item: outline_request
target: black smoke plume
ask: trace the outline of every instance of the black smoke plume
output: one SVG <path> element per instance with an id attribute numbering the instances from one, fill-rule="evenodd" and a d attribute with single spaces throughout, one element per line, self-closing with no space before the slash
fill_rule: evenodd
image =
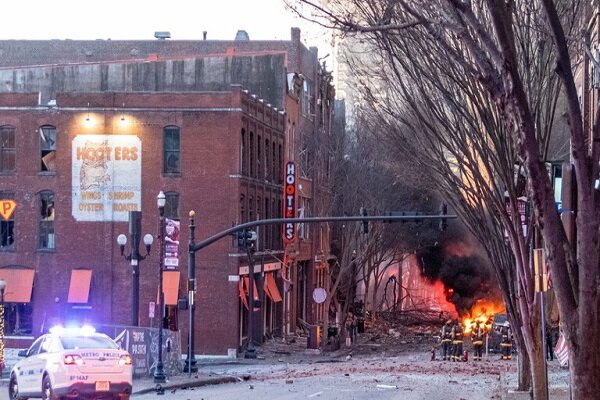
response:
<path id="1" fill-rule="evenodd" d="M 488 267 L 484 259 L 475 255 L 463 256 L 449 255 L 442 246 L 431 246 L 418 251 L 416 255 L 422 276 L 432 283 L 439 281 L 445 286 L 446 300 L 454 304 L 460 316 L 466 315 L 478 299 L 497 299 L 498 295 Z"/>

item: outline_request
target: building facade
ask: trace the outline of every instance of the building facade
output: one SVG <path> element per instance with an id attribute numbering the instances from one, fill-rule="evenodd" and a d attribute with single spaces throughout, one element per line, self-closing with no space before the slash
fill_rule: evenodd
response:
<path id="1" fill-rule="evenodd" d="M 47 329 L 51 324 L 72 318 L 90 320 L 98 324 L 130 324 L 132 309 L 132 268 L 120 253 L 115 237 L 128 231 L 128 211 L 142 211 L 142 234 L 157 234 L 158 217 L 155 197 L 162 189 L 167 198 L 165 217 L 179 223 L 178 267 L 169 265 L 164 275 L 166 316 L 163 326 L 188 335 L 188 313 L 179 309 L 188 293 L 187 269 L 188 213 L 195 210 L 196 241 L 243 222 L 282 216 L 284 164 L 292 160 L 305 170 L 300 174 L 297 203 L 306 217 L 319 213 L 311 205 L 318 179 L 316 160 L 308 157 L 307 139 L 328 133 L 322 118 L 333 110 L 323 108 L 322 93 L 332 97 L 332 90 L 322 91 L 324 68 L 318 64 L 316 49 L 307 49 L 300 41 L 300 31 L 293 28 L 291 41 L 2 41 L 0 47 L 6 56 L 0 64 L 0 75 L 6 84 L 0 90 L 0 198 L 14 200 L 18 206 L 10 219 L 0 222 L 0 274 L 7 282 L 6 332 L 16 347 Z M 258 229 L 255 279 L 261 306 L 254 319 L 253 337 L 259 342 L 265 337 L 295 332 L 299 320 L 318 323 L 311 297 L 322 258 L 314 254 L 328 254 L 326 230 L 320 227 L 301 227 L 289 255 L 279 226 L 265 226 Z M 197 253 L 194 347 L 197 354 L 234 356 L 247 342 L 248 261 L 232 240 L 223 239 Z M 156 305 L 159 270 L 158 244 L 155 240 L 150 254 L 140 263 L 139 326 L 158 326 Z"/>

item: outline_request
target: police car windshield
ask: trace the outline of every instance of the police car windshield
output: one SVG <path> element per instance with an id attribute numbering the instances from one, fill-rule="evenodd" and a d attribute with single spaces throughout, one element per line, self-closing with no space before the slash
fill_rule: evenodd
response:
<path id="1" fill-rule="evenodd" d="M 105 337 L 99 336 L 64 336 L 60 338 L 62 345 L 65 350 L 86 349 L 117 349 L 119 348 L 117 344 L 111 340 Z"/>

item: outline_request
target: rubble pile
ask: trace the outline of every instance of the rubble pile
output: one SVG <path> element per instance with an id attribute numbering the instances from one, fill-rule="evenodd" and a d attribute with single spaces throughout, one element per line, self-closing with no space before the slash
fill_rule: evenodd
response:
<path id="1" fill-rule="evenodd" d="M 437 342 L 441 325 L 439 320 L 429 318 L 427 314 L 419 321 L 418 314 L 414 313 L 399 312 L 393 313 L 387 312 L 377 318 L 372 318 L 365 321 L 365 332 L 361 334 L 357 346 L 363 346 L 370 347 L 374 351 L 376 347 L 382 347 L 382 350 L 387 350 L 401 352 L 428 352 Z"/>

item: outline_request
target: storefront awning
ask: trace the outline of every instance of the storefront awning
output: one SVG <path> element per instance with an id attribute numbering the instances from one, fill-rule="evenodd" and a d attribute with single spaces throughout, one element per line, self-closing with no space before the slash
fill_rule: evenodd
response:
<path id="1" fill-rule="evenodd" d="M 249 291 L 249 277 L 245 276 L 247 277 L 243 277 L 244 286 L 244 290 L 246 294 L 247 295 Z M 255 300 L 259 300 L 259 295 L 256 283 L 258 282 L 255 279 L 254 281 L 254 296 Z"/>
<path id="2" fill-rule="evenodd" d="M 163 290 L 165 302 L 165 305 L 177 305 L 179 291 L 180 275 L 180 271 L 163 271 Z M 157 301 L 157 304 L 160 304 L 160 301 Z"/>
<path id="3" fill-rule="evenodd" d="M 0 269 L 0 279 L 5 280 L 6 284 L 3 301 L 5 302 L 27 303 L 31 301 L 32 288 L 35 271 L 32 269 L 11 269 L 7 268 L 5 269 Z"/>
<path id="4" fill-rule="evenodd" d="M 88 303 L 89 298 L 89 294 L 92 272 L 92 270 L 80 269 L 76 270 L 72 270 L 71 275 L 67 303 Z"/>
<path id="5" fill-rule="evenodd" d="M 247 290 L 245 290 L 243 280 L 240 280 L 239 283 L 238 288 L 239 286 L 239 295 L 242 302 L 245 308 L 248 310 L 249 308 L 247 297 Z"/>
<path id="6" fill-rule="evenodd" d="M 282 298 L 275 279 L 274 272 L 269 273 L 265 274 L 265 278 L 264 287 L 265 292 L 268 296 L 273 302 L 281 302 Z"/>
<path id="7" fill-rule="evenodd" d="M 249 278 L 248 276 L 244 276 L 242 280 L 240 282 L 240 296 L 244 305 L 246 309 L 249 309 L 248 301 L 249 285 Z M 253 287 L 254 297 L 255 301 L 259 300 L 259 294 L 257 286 L 257 282 L 255 279 Z M 258 310 L 257 306 L 256 308 L 255 306 L 254 311 Z"/>

